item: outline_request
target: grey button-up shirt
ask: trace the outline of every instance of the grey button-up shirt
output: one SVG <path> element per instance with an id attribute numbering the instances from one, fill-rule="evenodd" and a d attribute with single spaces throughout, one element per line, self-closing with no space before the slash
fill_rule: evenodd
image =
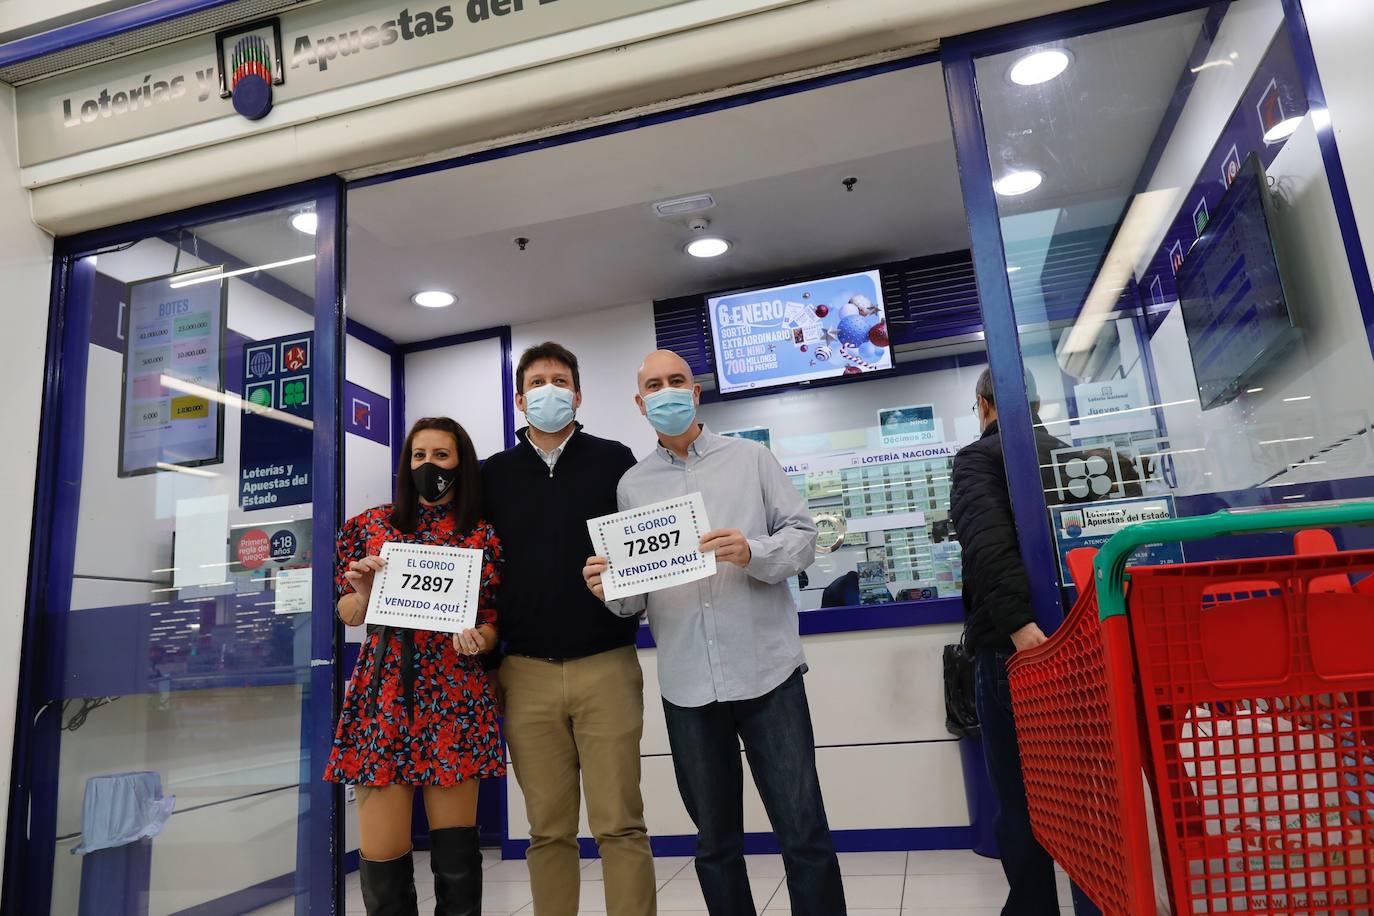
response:
<path id="1" fill-rule="evenodd" d="M 802 497 L 771 452 L 753 441 L 716 435 L 703 427 L 685 461 L 661 446 L 625 474 L 618 487 L 618 503 L 621 511 L 701 491 L 711 528 L 737 528 L 747 537 L 752 556 L 747 568 L 721 562 L 714 577 L 608 603 L 615 613 L 632 617 L 647 607 L 649 624 L 658 648 L 658 670 L 662 697 L 675 705 L 687 707 L 762 697 L 806 664 L 798 629 L 798 611 L 786 581 L 813 563 L 817 529 Z"/>

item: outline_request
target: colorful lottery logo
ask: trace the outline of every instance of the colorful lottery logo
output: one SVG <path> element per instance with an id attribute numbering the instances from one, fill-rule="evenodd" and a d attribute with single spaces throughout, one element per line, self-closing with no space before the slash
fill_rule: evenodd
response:
<path id="1" fill-rule="evenodd" d="M 1222 170 L 1222 176 L 1225 187 L 1229 188 L 1239 173 L 1241 163 L 1237 146 L 1234 143 L 1230 148 L 1224 160 Z"/>
<path id="2" fill-rule="evenodd" d="M 273 362 L 272 349 L 268 347 L 251 351 L 248 360 L 248 368 L 249 376 L 255 378 L 270 375 L 273 370 Z"/>
<path id="3" fill-rule="evenodd" d="M 262 566 L 271 556 L 272 548 L 271 543 L 266 533 L 258 529 L 251 529 L 243 534 L 238 544 L 237 551 L 237 560 L 245 569 L 254 570 Z"/>
<path id="4" fill-rule="evenodd" d="M 308 403 L 308 388 L 305 379 L 282 380 L 282 407 L 299 407 Z"/>
<path id="5" fill-rule="evenodd" d="M 285 369 L 292 371 L 297 371 L 306 365 L 307 359 L 307 355 L 304 346 L 296 344 L 285 348 L 283 355 L 283 365 Z"/>
<path id="6" fill-rule="evenodd" d="M 230 89 L 235 110 L 249 120 L 257 120 L 266 116 L 272 109 L 272 53 L 267 40 L 259 34 L 250 34 L 242 37 L 234 45 L 230 62 Z"/>
<path id="7" fill-rule="evenodd" d="M 246 400 L 252 405 L 263 408 L 271 408 L 273 404 L 273 383 L 267 383 L 248 386 Z"/>

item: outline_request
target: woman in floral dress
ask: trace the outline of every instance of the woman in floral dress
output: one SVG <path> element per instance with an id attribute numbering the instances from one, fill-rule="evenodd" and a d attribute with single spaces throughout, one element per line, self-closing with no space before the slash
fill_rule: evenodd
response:
<path id="1" fill-rule="evenodd" d="M 347 625 L 363 623 L 374 577 L 384 564 L 379 555 L 385 542 L 397 542 L 472 548 L 485 552 L 477 626 L 458 634 L 369 626 L 345 699 L 325 779 L 357 786 L 361 849 L 360 875 L 367 916 L 417 916 L 410 835 L 414 788 L 422 789 L 431 833 L 431 862 L 435 877 L 436 913 L 446 916 L 478 916 L 481 907 L 482 871 L 476 816 L 479 779 L 505 775 L 495 699 L 478 656 L 492 650 L 498 641 L 492 595 L 499 582 L 500 545 L 490 525 L 480 519 L 481 471 L 469 435 L 451 419 L 441 417 L 418 420 L 406 440 L 398 470 L 394 504 L 375 507 L 346 522 L 339 536 L 337 562 L 338 614 Z"/>

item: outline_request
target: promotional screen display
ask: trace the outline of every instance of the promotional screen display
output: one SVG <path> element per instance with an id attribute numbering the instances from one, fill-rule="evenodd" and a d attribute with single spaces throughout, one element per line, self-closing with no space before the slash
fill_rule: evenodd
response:
<path id="1" fill-rule="evenodd" d="M 893 365 L 879 272 L 874 270 L 777 287 L 733 293 L 707 299 L 713 337 L 718 390 L 721 394 L 889 370 Z"/>
<path id="2" fill-rule="evenodd" d="M 223 405 L 216 396 L 223 393 L 222 349 L 225 332 L 227 288 L 221 279 L 172 288 L 175 275 L 130 283 L 122 328 L 125 344 L 118 474 L 123 477 L 153 472 L 164 466 L 190 467 L 223 462 Z"/>
<path id="3" fill-rule="evenodd" d="M 1298 335 L 1288 308 L 1270 229 L 1271 203 L 1264 173 L 1253 153 L 1248 157 L 1183 264 L 1177 279 L 1180 303 L 1193 362 L 1201 406 L 1204 410 L 1229 402 L 1273 359 L 1282 354 Z"/>

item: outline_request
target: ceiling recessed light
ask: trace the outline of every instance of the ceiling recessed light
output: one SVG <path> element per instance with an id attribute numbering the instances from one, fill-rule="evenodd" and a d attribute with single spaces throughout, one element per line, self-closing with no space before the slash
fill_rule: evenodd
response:
<path id="1" fill-rule="evenodd" d="M 1013 265 L 1007 267 L 1007 273 L 1009 274 L 1018 272 L 1022 270 L 1021 266 Z"/>
<path id="2" fill-rule="evenodd" d="M 1072 55 L 1065 49 L 1050 49 L 1031 53 L 1019 59 L 1008 71 L 1008 75 L 1012 82 L 1024 86 L 1038 85 L 1058 77 L 1068 68 L 1072 61 Z"/>
<path id="3" fill-rule="evenodd" d="M 313 235 L 317 234 L 318 224 L 318 217 L 315 211 L 311 210 L 296 213 L 291 218 L 290 222 L 292 227 L 298 231 L 306 234 Z"/>
<path id="4" fill-rule="evenodd" d="M 994 191 L 1001 196 L 1016 196 L 1028 193 L 1039 187 L 1044 179 L 1044 175 L 1038 171 L 1032 170 L 1022 170 L 1008 173 L 1001 178 L 994 182 Z"/>
<path id="5" fill-rule="evenodd" d="M 714 237 L 703 237 L 695 239 L 688 244 L 685 249 L 688 254 L 697 258 L 713 258 L 723 255 L 731 248 L 731 244 L 722 238 Z"/>
<path id="6" fill-rule="evenodd" d="M 413 304 L 426 308 L 441 308 L 451 306 L 457 301 L 457 297 L 448 292 L 439 290 L 428 290 L 415 293 L 411 298 Z"/>
<path id="7" fill-rule="evenodd" d="M 1300 116 L 1286 119 L 1273 127 L 1264 134 L 1263 138 L 1266 143 L 1275 143 L 1290 137 L 1298 129 L 1304 118 Z"/>

